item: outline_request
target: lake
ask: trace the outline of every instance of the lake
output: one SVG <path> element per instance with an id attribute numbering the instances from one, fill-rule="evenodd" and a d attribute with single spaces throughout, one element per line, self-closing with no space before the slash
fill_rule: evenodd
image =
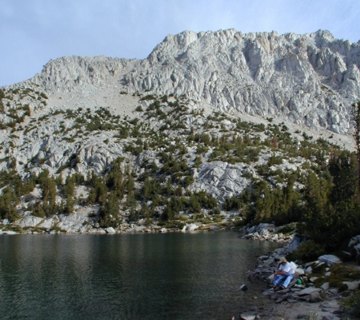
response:
<path id="1" fill-rule="evenodd" d="M 28 235 L 0 236 L 0 319 L 231 319 L 231 315 L 249 309 L 251 305 L 266 303 L 260 292 L 265 285 L 261 283 L 251 283 L 247 292 L 240 291 L 241 284 L 248 283 L 245 274 L 255 266 L 256 257 L 275 248 L 275 244 L 240 239 L 236 232 L 216 232 L 212 233 L 182 234 L 178 233 L 158 234 L 104 235 Z M 259 299 L 254 300 L 255 294 Z"/>

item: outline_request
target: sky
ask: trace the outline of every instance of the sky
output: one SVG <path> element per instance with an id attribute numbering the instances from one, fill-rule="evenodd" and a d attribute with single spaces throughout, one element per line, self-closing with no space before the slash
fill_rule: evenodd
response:
<path id="1" fill-rule="evenodd" d="M 99 55 L 122 58 L 146 58 L 155 46 L 169 34 L 176 34 L 183 31 L 215 31 L 223 29 L 233 28 L 244 33 L 249 32 L 275 31 L 281 34 L 291 32 L 300 34 L 314 32 L 320 29 L 328 30 L 337 38 L 356 42 L 360 41 L 360 0 L 354 0 L 0 0 L 0 86 L 8 85 L 28 79 L 38 73 L 49 60 L 64 56 L 78 55 L 85 56 L 95 56 Z"/>

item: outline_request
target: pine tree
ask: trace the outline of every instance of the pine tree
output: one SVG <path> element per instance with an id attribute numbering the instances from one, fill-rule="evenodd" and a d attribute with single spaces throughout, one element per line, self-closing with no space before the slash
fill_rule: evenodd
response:
<path id="1" fill-rule="evenodd" d="M 16 205 L 18 204 L 19 200 L 19 199 L 16 195 L 13 189 L 9 187 L 8 187 L 3 190 L 1 197 L 0 195 L 0 214 L 1 218 L 5 219 L 9 219 L 9 221 L 13 221 L 17 218 Z"/>
<path id="2" fill-rule="evenodd" d="M 332 180 L 330 174 L 323 178 L 319 178 L 315 173 L 311 172 L 308 175 L 305 188 L 305 193 L 304 198 L 305 202 L 304 211 L 305 230 L 302 231 L 305 233 L 317 242 L 322 242 L 329 237 L 330 226 L 332 223 L 333 212 L 334 210 L 329 200 L 332 184 Z"/>
<path id="3" fill-rule="evenodd" d="M 101 208 L 100 213 L 100 225 L 103 227 L 110 227 L 108 226 L 116 227 L 119 221 L 119 199 L 115 192 L 111 192 L 108 196 L 105 203 Z"/>
<path id="4" fill-rule="evenodd" d="M 105 184 L 100 177 L 96 181 L 95 187 L 96 193 L 96 202 L 100 204 L 100 205 L 104 205 L 106 203 L 107 195 L 107 188 Z"/>
<path id="5" fill-rule="evenodd" d="M 148 200 L 152 199 L 153 196 L 156 192 L 154 188 L 155 185 L 153 180 L 151 178 L 147 177 L 146 177 L 145 181 L 144 181 L 142 197 L 145 201 Z"/>
<path id="6" fill-rule="evenodd" d="M 334 156 L 330 159 L 328 167 L 331 175 L 333 179 L 333 187 L 331 193 L 331 202 L 335 205 L 343 201 L 353 201 L 354 196 L 356 195 L 356 186 L 357 182 L 356 169 L 355 167 L 356 165 L 352 158 L 350 153 L 343 151 L 340 155 Z"/>
<path id="7" fill-rule="evenodd" d="M 127 197 L 126 204 L 128 207 L 134 207 L 136 202 L 135 201 L 135 183 L 133 175 L 133 174 L 128 168 L 128 171 L 126 177 L 125 185 L 125 189 L 127 193 Z"/>
<path id="8" fill-rule="evenodd" d="M 264 181 L 260 181 L 260 182 L 256 184 L 253 196 L 255 201 L 254 200 L 255 220 L 256 222 L 269 221 L 272 216 L 272 212 L 274 204 L 273 189 L 272 191 L 268 183 Z"/>
<path id="9" fill-rule="evenodd" d="M 122 198 L 124 194 L 124 179 L 123 174 L 121 169 L 121 165 L 122 159 L 120 158 L 118 159 L 117 159 L 113 162 L 111 170 L 107 178 L 107 185 L 109 189 L 115 191 L 118 197 Z"/>
<path id="10" fill-rule="evenodd" d="M 50 216 L 56 213 L 56 184 L 55 180 L 51 177 L 50 176 L 48 170 L 45 170 L 41 173 L 40 173 L 38 178 L 42 192 L 43 210 L 45 211 L 46 215 L 46 216 Z"/>
<path id="11" fill-rule="evenodd" d="M 358 181 L 358 199 L 360 202 L 360 101 L 357 101 L 359 102 L 353 104 L 353 119 L 355 123 L 354 137 L 356 150 L 357 154 L 357 167 L 358 173 L 357 177 Z"/>
<path id="12" fill-rule="evenodd" d="M 65 198 L 66 196 L 66 201 L 64 211 L 69 214 L 73 212 L 74 208 L 75 200 L 75 189 L 76 185 L 75 182 L 76 178 L 73 176 L 67 178 L 64 188 Z"/>

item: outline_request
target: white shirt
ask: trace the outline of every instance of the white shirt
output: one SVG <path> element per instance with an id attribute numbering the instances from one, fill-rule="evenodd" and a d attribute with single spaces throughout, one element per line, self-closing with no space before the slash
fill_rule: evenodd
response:
<path id="1" fill-rule="evenodd" d="M 289 273 L 291 274 L 295 274 L 297 267 L 297 265 L 293 262 L 288 263 L 290 264 L 291 270 Z"/>
<path id="2" fill-rule="evenodd" d="M 289 274 L 292 274 L 292 267 L 290 263 L 288 262 L 280 264 L 279 269 L 279 271 L 282 271 Z"/>

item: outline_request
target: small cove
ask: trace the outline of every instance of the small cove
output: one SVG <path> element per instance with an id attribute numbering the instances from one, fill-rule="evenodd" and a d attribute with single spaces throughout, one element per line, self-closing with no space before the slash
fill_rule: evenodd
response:
<path id="1" fill-rule="evenodd" d="M 164 234 L 137 234 L 104 236 L 96 235 L 17 235 L 0 237 L 0 309 L 2 313 L 2 319 L 173 319 L 228 319 L 231 315 L 247 310 L 255 305 L 260 306 L 269 302 L 260 293 L 264 283 L 252 283 L 246 292 L 240 291 L 240 285 L 247 282 L 247 271 L 253 268 L 258 256 L 276 248 L 276 244 L 266 242 L 243 240 L 234 232 L 187 234 L 178 233 Z"/>

